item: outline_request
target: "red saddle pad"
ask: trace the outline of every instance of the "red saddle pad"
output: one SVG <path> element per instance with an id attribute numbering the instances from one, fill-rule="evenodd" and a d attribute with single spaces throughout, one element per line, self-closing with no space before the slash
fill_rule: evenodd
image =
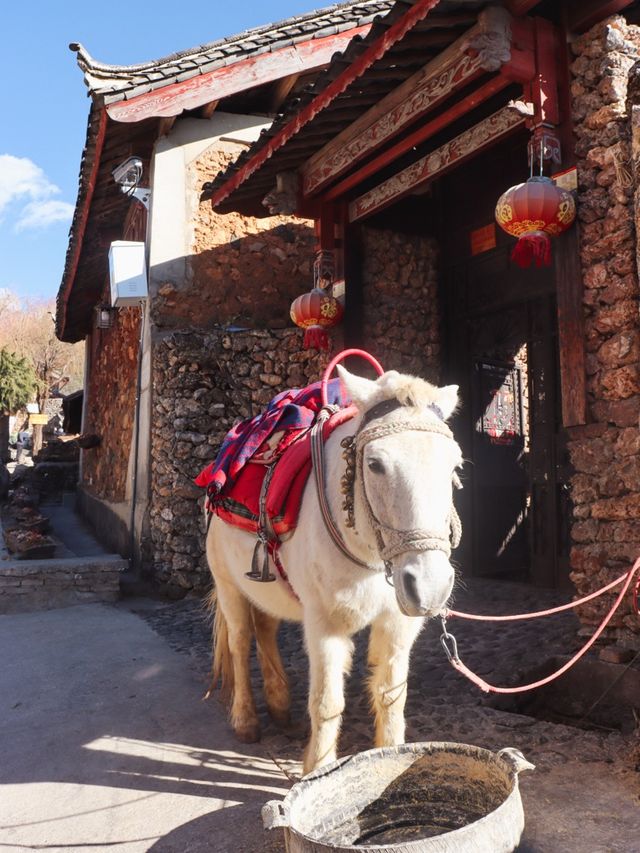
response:
<path id="1" fill-rule="evenodd" d="M 278 460 L 267 491 L 266 508 L 274 532 L 280 537 L 292 531 L 297 525 L 302 496 L 311 470 L 311 453 L 310 430 L 306 430 L 286 448 Z M 267 467 L 264 463 L 250 462 L 244 466 L 232 488 L 215 500 L 211 510 L 227 523 L 253 533 L 258 532 L 259 498 Z M 356 415 L 357 409 L 352 406 L 338 411 L 327 420 L 323 428 L 323 436 L 325 441 L 334 429 Z"/>

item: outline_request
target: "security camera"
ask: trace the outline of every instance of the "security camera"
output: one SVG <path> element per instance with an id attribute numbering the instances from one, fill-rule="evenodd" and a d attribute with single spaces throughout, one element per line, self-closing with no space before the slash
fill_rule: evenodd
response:
<path id="1" fill-rule="evenodd" d="M 120 187 L 122 192 L 128 196 L 136 199 L 148 209 L 151 192 L 149 188 L 144 188 L 139 186 L 143 172 L 143 163 L 141 158 L 132 155 L 112 170 L 112 175 L 115 181 Z"/>
<path id="2" fill-rule="evenodd" d="M 139 157 L 131 156 L 124 161 L 112 170 L 113 180 L 125 190 L 137 187 L 142 177 L 143 171 L 143 165 L 142 161 Z"/>

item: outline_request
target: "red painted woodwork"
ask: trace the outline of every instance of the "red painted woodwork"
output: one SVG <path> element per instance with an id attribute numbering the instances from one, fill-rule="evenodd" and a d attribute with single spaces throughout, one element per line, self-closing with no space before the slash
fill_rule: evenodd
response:
<path id="1" fill-rule="evenodd" d="M 557 65 L 560 47 L 558 33 L 553 24 L 542 18 L 534 18 L 535 36 L 536 75 L 532 85 L 532 99 L 536 110 L 533 124 L 538 125 L 542 123 L 556 125 L 560 122 L 560 116 L 558 102 L 558 94 Z"/>
<path id="2" fill-rule="evenodd" d="M 436 149 L 358 198 L 349 205 L 349 221 L 354 222 L 381 210 L 422 186 L 436 176 L 442 174 L 523 125 L 525 118 L 515 110 L 505 107 Z"/>
<path id="3" fill-rule="evenodd" d="M 87 181 L 87 186 L 78 220 L 73 222 L 73 254 L 64 281 L 64 289 L 59 304 L 57 324 L 60 339 L 64 341 L 68 302 L 77 271 L 92 199 L 95 188 L 106 131 L 107 115 L 105 110 L 101 108 L 98 120 L 98 125 L 95 138 L 95 146 L 92 165 Z"/>
<path id="4" fill-rule="evenodd" d="M 370 28 L 370 24 L 337 34 L 311 40 L 268 53 L 252 56 L 213 71 L 107 106 L 109 117 L 120 122 L 137 122 L 149 117 L 160 116 L 164 117 L 175 116 L 186 110 L 190 110 L 256 86 L 271 82 L 294 74 L 308 71 L 328 64 L 334 53 L 343 51 L 355 35 L 365 36 Z"/>
<path id="5" fill-rule="evenodd" d="M 568 31 L 584 32 L 600 21 L 621 11 L 632 4 L 633 0 L 589 0 L 574 0 L 569 10 L 567 24 Z"/>
<path id="6" fill-rule="evenodd" d="M 515 16 L 524 16 L 533 8 L 539 4 L 542 0 L 507 0 L 506 5 L 509 11 Z"/>
<path id="7" fill-rule="evenodd" d="M 508 58 L 511 52 L 509 17 L 501 10 L 493 9 L 482 13 L 477 24 L 422 69 L 400 85 L 311 157 L 303 169 L 303 192 L 306 196 L 317 193 L 397 135 L 440 103 L 484 73 L 497 70 L 502 66 L 510 80 L 533 79 L 535 69 L 532 55 L 523 63 L 518 50 L 513 65 Z"/>
<path id="8" fill-rule="evenodd" d="M 394 44 L 403 38 L 406 33 L 417 23 L 426 17 L 440 0 L 418 0 L 387 31 L 376 40 L 330 84 L 286 125 L 219 189 L 212 197 L 212 206 L 215 207 L 235 190 L 284 144 L 359 77 Z"/>
<path id="9" fill-rule="evenodd" d="M 507 86 L 510 81 L 505 77 L 499 75 L 492 79 L 445 112 L 422 127 L 405 137 L 394 146 L 381 154 L 356 172 L 348 176 L 326 192 L 323 197 L 326 200 L 332 200 L 340 197 L 372 175 L 386 167 L 415 146 L 425 141 L 474 108 Z"/>

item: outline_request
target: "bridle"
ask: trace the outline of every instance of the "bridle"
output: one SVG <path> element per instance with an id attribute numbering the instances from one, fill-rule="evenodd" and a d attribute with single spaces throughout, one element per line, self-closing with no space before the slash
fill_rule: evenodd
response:
<path id="1" fill-rule="evenodd" d="M 438 417 L 437 421 L 426 419 L 413 421 L 401 420 L 369 425 L 374 421 L 403 406 L 397 399 L 382 401 L 366 412 L 355 434 L 341 441 L 347 466 L 342 481 L 347 526 L 355 528 L 354 513 L 354 497 L 356 480 L 360 481 L 367 519 L 375 533 L 378 549 L 383 565 L 371 565 L 357 557 L 349 550 L 331 512 L 326 493 L 323 426 L 336 411 L 336 407 L 323 406 L 311 431 L 311 456 L 317 493 L 322 516 L 327 530 L 336 547 L 351 561 L 359 566 L 375 572 L 385 571 L 388 579 L 391 574 L 393 558 L 402 553 L 435 550 L 443 552 L 449 557 L 452 549 L 459 544 L 462 530 L 460 520 L 452 501 L 449 516 L 449 536 L 444 536 L 439 533 L 420 528 L 407 530 L 393 528 L 385 524 L 376 517 L 365 488 L 363 468 L 364 449 L 368 443 L 383 436 L 409 431 L 434 432 L 454 442 L 453 434 L 442 418 L 442 413 L 437 406 L 431 405 L 430 410 Z M 453 483 L 458 489 L 461 483 L 454 473 Z"/>

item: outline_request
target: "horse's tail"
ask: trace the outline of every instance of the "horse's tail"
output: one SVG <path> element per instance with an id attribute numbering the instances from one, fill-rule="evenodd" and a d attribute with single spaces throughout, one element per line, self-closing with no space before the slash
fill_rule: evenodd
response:
<path id="1" fill-rule="evenodd" d="M 212 632 L 212 641 L 213 647 L 210 685 L 203 698 L 208 699 L 219 684 L 221 697 L 227 704 L 231 698 L 233 692 L 234 680 L 231 654 L 230 650 L 227 623 L 221 608 L 217 606 L 217 594 L 214 586 L 205 601 L 207 609 L 213 617 Z"/>

